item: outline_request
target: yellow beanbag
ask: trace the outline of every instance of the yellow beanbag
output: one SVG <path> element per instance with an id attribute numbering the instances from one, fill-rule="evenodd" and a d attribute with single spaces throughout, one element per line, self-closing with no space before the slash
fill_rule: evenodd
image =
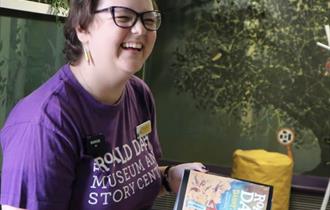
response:
<path id="1" fill-rule="evenodd" d="M 264 150 L 236 150 L 233 156 L 233 160 L 232 177 L 235 178 L 248 180 L 264 184 L 273 186 L 273 191 L 272 210 L 288 210 L 289 206 L 290 193 L 292 176 L 293 170 L 293 161 L 286 155 L 278 153 L 272 152 L 268 152 Z"/>

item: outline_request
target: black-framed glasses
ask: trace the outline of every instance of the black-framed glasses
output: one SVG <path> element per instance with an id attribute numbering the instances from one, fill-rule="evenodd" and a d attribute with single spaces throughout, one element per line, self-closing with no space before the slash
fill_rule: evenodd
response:
<path id="1" fill-rule="evenodd" d="M 126 7 L 116 6 L 112 6 L 107 8 L 97 10 L 93 13 L 97 13 L 106 12 L 110 13 L 115 23 L 118 27 L 125 28 L 130 28 L 134 26 L 138 20 L 140 18 L 143 25 L 148 31 L 154 31 L 158 30 L 161 24 L 161 15 L 160 11 L 156 10 L 148 11 L 140 13 L 137 12 L 132 9 Z"/>

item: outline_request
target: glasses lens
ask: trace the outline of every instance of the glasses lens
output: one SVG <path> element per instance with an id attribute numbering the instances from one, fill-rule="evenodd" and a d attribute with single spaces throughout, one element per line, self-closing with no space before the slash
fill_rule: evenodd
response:
<path id="1" fill-rule="evenodd" d="M 124 8 L 114 8 L 113 13 L 113 18 L 115 22 L 118 26 L 127 28 L 132 26 L 134 23 L 136 18 L 136 14 L 132 11 L 128 9 Z"/>
<path id="2" fill-rule="evenodd" d="M 160 26 L 161 22 L 161 16 L 160 12 L 155 11 L 152 11 L 144 13 L 142 19 L 143 19 L 143 23 L 146 29 L 151 30 L 158 30 Z"/>

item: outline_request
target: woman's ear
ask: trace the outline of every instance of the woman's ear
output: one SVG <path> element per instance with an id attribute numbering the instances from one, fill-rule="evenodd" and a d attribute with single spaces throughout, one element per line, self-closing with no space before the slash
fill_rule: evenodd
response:
<path id="1" fill-rule="evenodd" d="M 75 29 L 76 33 L 78 38 L 81 43 L 85 43 L 89 41 L 89 34 L 88 30 L 84 29 L 83 29 L 79 26 L 78 25 Z"/>

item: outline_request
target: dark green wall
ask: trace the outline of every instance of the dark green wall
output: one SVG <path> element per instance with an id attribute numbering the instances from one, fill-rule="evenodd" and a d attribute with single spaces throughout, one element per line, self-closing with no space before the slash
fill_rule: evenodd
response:
<path id="1" fill-rule="evenodd" d="M 238 118 L 225 111 L 221 110 L 215 113 L 210 109 L 200 108 L 196 108 L 198 101 L 193 98 L 190 92 L 180 91 L 174 82 L 178 76 L 178 71 L 172 67 L 175 60 L 175 51 L 181 48 L 197 24 L 194 18 L 200 14 L 199 10 L 212 7 L 212 1 L 171 1 L 165 0 L 160 2 L 160 6 L 164 13 L 164 20 L 158 35 L 158 41 L 153 54 L 147 63 L 146 68 L 146 81 L 150 85 L 156 100 L 158 115 L 158 126 L 161 142 L 163 147 L 164 159 L 183 161 L 202 161 L 206 163 L 230 167 L 232 163 L 232 155 L 235 149 L 255 149 L 259 148 L 275 152 L 286 153 L 286 149 L 278 144 L 276 138 L 276 133 L 279 128 L 289 126 L 281 116 L 272 110 L 265 107 L 258 115 L 248 116 Z M 299 143 L 293 147 L 295 159 L 295 172 L 326 176 L 330 175 L 330 166 L 325 163 L 330 160 L 327 154 L 330 154 L 330 148 L 328 144 L 319 143 L 324 139 L 318 139 L 310 129 L 306 128 L 299 131 L 298 136 Z M 250 120 L 257 121 L 257 126 L 250 130 L 248 135 L 242 133 L 241 120 Z M 321 97 L 328 97 L 326 94 Z M 203 44 L 201 39 L 200 44 Z"/>

